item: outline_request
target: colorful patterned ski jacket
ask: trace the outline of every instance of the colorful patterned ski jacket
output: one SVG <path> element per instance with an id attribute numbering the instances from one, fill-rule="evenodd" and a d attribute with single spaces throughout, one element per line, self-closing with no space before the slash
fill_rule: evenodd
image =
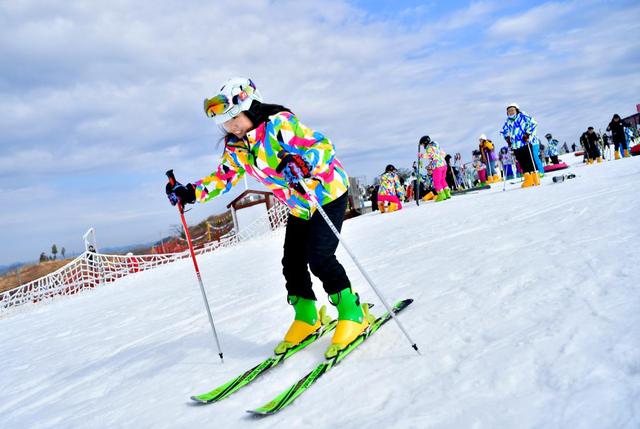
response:
<path id="1" fill-rule="evenodd" d="M 523 112 L 518 112 L 514 118 L 508 118 L 503 126 L 501 133 L 506 140 L 509 136 L 511 141 L 511 146 L 514 150 L 526 146 L 526 143 L 523 139 L 524 134 L 528 134 L 531 145 L 540 145 L 539 141 L 536 135 L 537 123 L 532 117 Z"/>
<path id="2" fill-rule="evenodd" d="M 391 172 L 387 172 L 380 176 L 380 183 L 378 192 L 378 196 L 395 196 L 402 200 L 404 199 L 404 189 L 400 182 L 399 176 L 395 173 Z"/>
<path id="3" fill-rule="evenodd" d="M 445 158 L 446 154 L 444 151 L 442 151 L 438 143 L 433 141 L 427 145 L 425 153 L 421 154 L 421 157 L 426 160 L 426 167 L 430 166 L 434 169 L 439 167 L 446 166 Z"/>
<path id="4" fill-rule="evenodd" d="M 559 147 L 559 141 L 556 139 L 553 139 L 549 140 L 545 149 L 545 155 L 548 157 L 554 156 L 558 156 L 559 154 L 558 145 Z"/>
<path id="5" fill-rule="evenodd" d="M 246 172 L 272 191 L 275 197 L 288 206 L 292 215 L 302 219 L 310 219 L 315 210 L 309 197 L 289 188 L 282 173 L 277 173 L 276 169 L 280 161 L 277 154 L 282 151 L 303 156 L 312 167 L 311 178 L 303 180 L 322 206 L 342 196 L 347 190 L 349 182 L 347 174 L 335 154 L 334 145 L 324 135 L 303 125 L 293 113 L 281 112 L 269 117 L 269 120 L 247 133 L 243 139 L 231 138 L 227 141 L 217 170 L 210 175 L 194 183 L 197 202 L 205 202 L 229 191 Z"/>

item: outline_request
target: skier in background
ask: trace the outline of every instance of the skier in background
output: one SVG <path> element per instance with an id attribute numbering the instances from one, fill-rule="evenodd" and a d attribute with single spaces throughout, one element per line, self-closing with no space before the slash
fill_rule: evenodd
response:
<path id="1" fill-rule="evenodd" d="M 419 142 L 425 148 L 425 152 L 420 156 L 426 160 L 427 167 L 431 166 L 433 170 L 433 180 L 435 189 L 437 193 L 436 202 L 439 202 L 451 198 L 450 188 L 447 186 L 446 179 L 447 166 L 445 160 L 446 154 L 441 149 L 438 143 L 434 141 L 428 136 L 423 136 Z"/>
<path id="2" fill-rule="evenodd" d="M 513 156 L 508 147 L 506 145 L 500 149 L 499 160 L 503 170 L 503 174 L 506 180 L 510 180 L 516 178 L 516 173 L 514 165 L 514 161 Z"/>
<path id="3" fill-rule="evenodd" d="M 629 124 L 623 121 L 618 114 L 614 114 L 611 121 L 607 127 L 607 131 L 611 131 L 612 139 L 614 146 L 614 155 L 616 160 L 620 159 L 621 156 L 619 152 L 620 150 L 625 158 L 630 156 L 629 149 L 627 145 L 627 140 L 625 132 L 625 127 L 629 127 Z"/>
<path id="4" fill-rule="evenodd" d="M 369 189 L 370 198 L 372 211 L 377 211 L 378 209 L 378 204 L 377 197 L 378 193 L 379 185 L 375 184 L 370 186 Z"/>
<path id="5" fill-rule="evenodd" d="M 603 149 L 603 157 L 610 161 L 611 159 L 611 148 L 610 146 L 611 140 L 609 135 L 608 132 L 603 132 L 605 133 L 601 133 L 602 137 L 604 151 Z"/>
<path id="6" fill-rule="evenodd" d="M 482 160 L 482 155 L 480 150 L 476 149 L 472 151 L 472 162 L 471 166 L 476 173 L 478 185 L 483 186 L 487 184 L 487 179 L 486 166 Z"/>
<path id="7" fill-rule="evenodd" d="M 448 154 L 445 157 L 445 161 L 447 168 L 446 176 L 445 179 L 447 184 L 450 189 L 457 190 L 459 186 L 457 179 L 457 175 L 452 164 L 452 156 Z"/>
<path id="8" fill-rule="evenodd" d="M 359 297 L 353 290 L 346 272 L 334 255 L 339 241 L 316 209 L 300 182 L 304 183 L 320 204 L 337 229 L 341 228 L 347 205 L 348 176 L 336 155 L 334 146 L 328 138 L 301 123 L 295 114 L 283 106 L 263 103 L 255 84 L 248 78 L 232 78 L 225 82 L 217 94 L 204 102 L 204 112 L 225 130 L 224 148 L 218 168 L 212 174 L 185 186 L 179 183 L 167 184 L 166 191 L 171 203 L 191 204 L 195 202 L 203 203 L 229 191 L 246 172 L 272 191 L 275 197 L 288 206 L 289 212 L 284 242 L 283 271 L 286 282 L 287 302 L 293 306 L 295 317 L 283 339 L 274 350 L 276 354 L 284 353 L 316 331 L 329 319 L 323 306 L 318 313 L 309 270 L 320 279 L 331 303 L 337 307 L 339 320 L 330 345 L 325 354 L 327 358 L 334 356 L 362 333 L 372 320 L 366 305 L 361 306 Z"/>
<path id="9" fill-rule="evenodd" d="M 585 148 L 585 158 L 587 165 L 592 164 L 597 161 L 598 163 L 602 162 L 598 146 L 598 136 L 594 131 L 594 127 L 588 127 L 587 131 L 584 132 L 580 138 Z"/>
<path id="10" fill-rule="evenodd" d="M 537 170 L 542 167 L 536 167 L 535 161 L 538 144 L 538 139 L 536 135 L 537 123 L 532 117 L 521 111 L 516 103 L 512 103 L 507 106 L 507 119 L 504 124 L 501 133 L 507 143 L 512 149 L 524 176 L 523 188 L 532 186 L 536 186 L 540 184 L 540 178 Z"/>
<path id="11" fill-rule="evenodd" d="M 381 213 L 392 212 L 402 209 L 402 203 L 405 193 L 395 167 L 391 164 L 386 166 L 385 171 L 380 177 L 380 182 L 377 199 L 378 203 L 378 208 Z M 388 202 L 388 208 L 385 206 Z"/>
<path id="12" fill-rule="evenodd" d="M 454 161 L 452 167 L 456 176 L 456 182 L 458 186 L 463 188 L 465 187 L 464 174 L 463 169 L 464 165 L 462 159 L 461 153 L 457 152 L 454 156 Z"/>
<path id="13" fill-rule="evenodd" d="M 486 172 L 486 179 L 487 183 L 491 183 L 500 181 L 500 178 L 497 172 L 495 165 L 496 156 L 493 143 L 483 133 L 479 137 L 479 149 L 482 159 L 482 161 L 485 165 L 487 169 Z"/>
<path id="14" fill-rule="evenodd" d="M 558 147 L 559 141 L 553 138 L 552 134 L 548 133 L 545 136 L 546 140 L 547 138 L 546 155 L 550 159 L 552 164 L 559 164 L 559 158 L 558 160 L 559 152 Z"/>

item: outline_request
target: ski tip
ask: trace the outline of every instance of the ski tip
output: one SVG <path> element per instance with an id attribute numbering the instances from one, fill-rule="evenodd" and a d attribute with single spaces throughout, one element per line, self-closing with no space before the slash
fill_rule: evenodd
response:
<path id="1" fill-rule="evenodd" d="M 206 401 L 201 399 L 196 396 L 191 396 L 190 399 L 200 404 L 205 404 L 208 402 Z"/>
<path id="2" fill-rule="evenodd" d="M 273 414 L 272 412 L 261 411 L 257 410 L 246 410 L 247 413 L 255 417 L 264 417 Z"/>

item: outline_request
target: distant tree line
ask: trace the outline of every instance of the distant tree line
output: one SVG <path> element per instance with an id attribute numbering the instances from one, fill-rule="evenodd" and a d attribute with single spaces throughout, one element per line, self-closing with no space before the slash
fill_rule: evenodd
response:
<path id="1" fill-rule="evenodd" d="M 52 260 L 56 260 L 57 255 L 58 253 L 58 249 L 56 245 L 57 244 L 53 244 L 51 250 L 51 255 L 47 255 L 45 252 L 41 252 L 39 259 L 39 262 L 43 262 Z M 63 246 L 60 250 L 60 253 L 63 260 L 65 257 L 66 250 Z"/>

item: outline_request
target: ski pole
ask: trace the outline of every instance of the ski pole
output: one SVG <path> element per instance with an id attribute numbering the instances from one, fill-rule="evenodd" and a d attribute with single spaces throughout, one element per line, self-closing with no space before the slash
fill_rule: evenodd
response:
<path id="1" fill-rule="evenodd" d="M 417 206 L 419 206 L 420 194 L 420 163 L 421 159 L 420 152 L 421 146 L 419 142 L 418 147 L 418 157 L 416 167 L 416 186 L 415 199 Z"/>
<path id="2" fill-rule="evenodd" d="M 202 295 L 204 301 L 205 307 L 212 330 L 217 347 L 218 353 L 222 363 L 224 363 L 222 350 L 217 333 L 207 297 L 196 258 L 193 245 L 184 214 L 184 209 L 182 203 L 179 201 L 177 205 L 181 218 L 182 225 L 184 230 L 189 249 Z M 169 179 L 169 183 L 173 186 L 175 185 L 176 181 L 173 170 L 169 170 L 165 173 Z"/>
<path id="3" fill-rule="evenodd" d="M 413 348 L 420 354 L 417 344 L 413 341 L 380 292 L 373 281 L 368 275 L 342 237 L 333 223 L 325 212 L 313 193 L 309 189 L 303 179 L 300 179 L 299 182 L 307 195 L 308 195 L 314 205 L 336 237 L 352 259 L 359 270 L 365 278 L 386 309 L 403 333 Z"/>
<path id="4" fill-rule="evenodd" d="M 537 166 L 533 157 L 532 147 L 532 143 L 531 145 L 528 141 L 526 143 L 529 151 L 535 174 L 538 174 L 538 170 Z"/>

